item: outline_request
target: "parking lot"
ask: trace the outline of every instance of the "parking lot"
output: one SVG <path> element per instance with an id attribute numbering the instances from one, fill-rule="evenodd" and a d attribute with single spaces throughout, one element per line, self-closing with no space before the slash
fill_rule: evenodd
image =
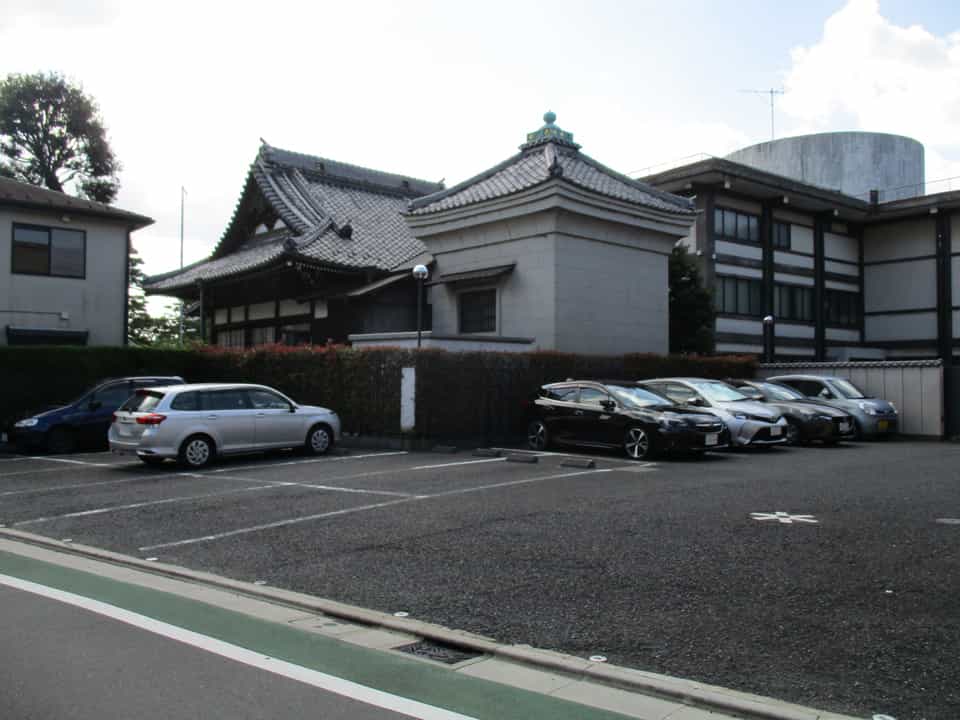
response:
<path id="1" fill-rule="evenodd" d="M 702 460 L 665 459 L 646 464 L 627 461 L 615 453 L 536 453 L 536 463 L 513 462 L 503 457 L 359 450 L 318 459 L 283 453 L 232 460 L 189 474 L 172 465 L 156 469 L 106 452 L 38 458 L 0 457 L 0 525 L 321 596 L 389 612 L 396 612 L 509 641 L 586 655 L 605 654 L 614 663 L 704 681 L 850 714 L 887 713 L 899 719 L 960 718 L 960 618 L 960 521 L 960 448 L 953 444 L 903 441 L 717 454 Z M 568 467 L 566 462 L 593 457 L 596 468 Z"/>

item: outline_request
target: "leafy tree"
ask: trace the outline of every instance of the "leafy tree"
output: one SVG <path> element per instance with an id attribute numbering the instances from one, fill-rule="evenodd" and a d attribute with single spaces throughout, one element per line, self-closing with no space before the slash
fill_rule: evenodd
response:
<path id="1" fill-rule="evenodd" d="M 57 73 L 36 73 L 27 75 L 11 74 L 0 82 L 0 174 L 32 184 L 63 192 L 65 186 L 73 184 L 81 195 L 89 199 L 106 203 L 112 202 L 119 188 L 117 175 L 120 165 L 109 145 L 96 101 Z"/>
<path id="2" fill-rule="evenodd" d="M 131 248 L 129 260 L 128 338 L 132 344 L 144 346 L 180 346 L 179 321 L 179 308 L 174 312 L 167 312 L 159 316 L 151 316 L 147 310 L 143 284 L 146 276 L 141 267 L 143 262 L 135 248 Z M 184 320 L 183 344 L 193 344 L 200 341 L 199 317 L 187 315 Z"/>
<path id="3" fill-rule="evenodd" d="M 669 344 L 671 353 L 698 353 L 703 354 L 712 352 L 714 344 L 713 329 L 714 311 L 711 292 L 704 287 L 697 263 L 684 246 L 676 246 L 672 252 L 669 261 Z"/>

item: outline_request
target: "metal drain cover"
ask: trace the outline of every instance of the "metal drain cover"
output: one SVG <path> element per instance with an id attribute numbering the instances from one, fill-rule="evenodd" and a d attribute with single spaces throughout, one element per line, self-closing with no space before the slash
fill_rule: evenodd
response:
<path id="1" fill-rule="evenodd" d="M 463 649 L 430 640 L 422 640 L 414 643 L 396 648 L 397 650 L 423 658 L 452 665 L 481 656 L 482 653 Z"/>

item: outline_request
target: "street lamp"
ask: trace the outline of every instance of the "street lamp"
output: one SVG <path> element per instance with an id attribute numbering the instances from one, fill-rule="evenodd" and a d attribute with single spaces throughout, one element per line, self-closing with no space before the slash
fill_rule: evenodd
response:
<path id="1" fill-rule="evenodd" d="M 421 346 L 422 326 L 423 294 L 423 286 L 424 282 L 429 276 L 429 272 L 426 266 L 422 264 L 418 264 L 413 269 L 412 273 L 417 282 L 417 347 L 419 350 Z"/>
<path id="2" fill-rule="evenodd" d="M 772 315 L 768 315 L 763 318 L 763 335 L 764 361 L 770 363 L 774 362 L 774 344 L 775 320 Z"/>

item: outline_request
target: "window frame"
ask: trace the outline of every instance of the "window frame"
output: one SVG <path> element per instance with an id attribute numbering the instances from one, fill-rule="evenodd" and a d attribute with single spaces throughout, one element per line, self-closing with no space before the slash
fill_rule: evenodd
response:
<path id="1" fill-rule="evenodd" d="M 41 277 L 49 277 L 85 280 L 87 263 L 87 231 L 83 229 L 55 226 L 36 225 L 32 223 L 12 222 L 11 227 L 11 243 L 10 270 L 11 274 Z M 16 269 L 16 252 L 18 244 L 16 237 L 18 229 L 41 231 L 47 233 L 47 272 L 36 272 Z M 79 275 L 56 273 L 52 272 L 53 260 L 53 247 L 52 242 L 54 230 L 76 233 L 79 233 L 82 239 L 82 271 Z"/>
<path id="2" fill-rule="evenodd" d="M 814 287 L 790 283 L 781 283 L 775 282 L 773 295 L 774 299 L 774 316 L 778 322 L 781 321 L 791 323 L 815 324 L 815 299 Z M 806 297 L 806 302 L 800 302 L 804 310 L 809 311 L 809 317 L 803 317 L 803 313 L 794 312 L 798 294 Z M 790 313 L 784 315 L 782 295 L 785 291 L 789 296 Z"/>
<path id="3" fill-rule="evenodd" d="M 755 246 L 763 244 L 760 235 L 760 216 L 755 214 L 733 208 L 721 206 L 714 206 L 714 220 L 713 235 L 715 239 Z M 733 215 L 733 234 L 726 234 L 726 228 L 730 223 L 726 217 L 727 213 Z M 746 226 L 745 237 L 740 237 L 741 217 Z M 719 217 L 720 223 L 716 222 Z"/>
<path id="4" fill-rule="evenodd" d="M 719 315 L 755 318 L 764 316 L 763 283 L 762 278 L 753 278 L 734 275 L 716 275 L 714 291 L 714 311 Z M 733 309 L 727 309 L 727 292 L 724 287 L 732 284 L 732 295 Z M 745 293 L 747 312 L 741 312 L 740 305 L 741 293 Z"/>
<path id="5" fill-rule="evenodd" d="M 463 335 L 470 335 L 495 334 L 499 331 L 500 318 L 499 305 L 500 297 L 499 288 L 495 287 L 481 287 L 459 290 L 456 295 L 457 315 L 457 324 L 458 334 Z M 468 330 L 464 329 L 463 316 L 463 298 L 467 295 L 489 294 L 493 293 L 493 326 L 491 329 L 475 330 Z"/>
<path id="6" fill-rule="evenodd" d="M 862 317 L 860 309 L 860 293 L 854 291 L 825 288 L 825 297 L 824 322 L 825 326 L 852 329 L 856 329 L 860 327 Z M 844 309 L 834 301 L 839 298 L 848 306 Z M 834 310 L 837 314 L 833 315 Z"/>
<path id="7" fill-rule="evenodd" d="M 791 223 L 777 220 L 775 219 L 774 224 L 772 241 L 774 250 L 791 251 L 792 245 L 792 234 Z M 785 236 L 786 244 L 781 244 L 780 241 L 782 236 Z M 785 232 L 782 235 L 777 231 L 784 228 Z"/>

